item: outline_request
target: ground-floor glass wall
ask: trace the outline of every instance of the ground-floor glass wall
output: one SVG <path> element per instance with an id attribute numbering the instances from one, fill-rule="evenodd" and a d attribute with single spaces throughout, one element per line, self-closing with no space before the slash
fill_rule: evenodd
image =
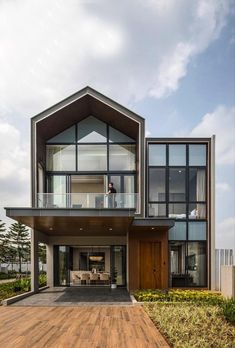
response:
<path id="1" fill-rule="evenodd" d="M 54 273 L 55 285 L 64 286 L 110 286 L 111 283 L 115 283 L 119 286 L 126 286 L 126 246 L 120 245 L 122 246 L 54 246 Z"/>

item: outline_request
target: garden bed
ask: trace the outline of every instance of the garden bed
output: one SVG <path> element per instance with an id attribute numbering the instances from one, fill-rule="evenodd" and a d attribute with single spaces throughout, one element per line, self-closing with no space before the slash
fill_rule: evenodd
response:
<path id="1" fill-rule="evenodd" d="M 135 292 L 134 295 L 138 302 L 142 302 L 145 309 L 156 326 L 166 338 L 172 347 L 177 347 L 184 348 L 188 347 L 193 348 L 201 347 L 205 348 L 209 347 L 214 348 L 235 347 L 235 300 L 231 300 L 226 299 L 219 293 L 202 290 L 183 290 L 171 289 L 169 290 L 140 290 Z"/>

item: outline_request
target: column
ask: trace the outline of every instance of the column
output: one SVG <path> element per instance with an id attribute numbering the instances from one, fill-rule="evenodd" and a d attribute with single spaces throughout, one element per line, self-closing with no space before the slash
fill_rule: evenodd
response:
<path id="1" fill-rule="evenodd" d="M 53 246 L 52 244 L 48 244 L 46 245 L 47 251 L 47 284 L 49 287 L 53 287 L 54 285 L 54 269 L 53 265 L 54 263 L 53 250 Z"/>
<path id="2" fill-rule="evenodd" d="M 35 292 L 38 292 L 39 288 L 39 267 L 38 248 L 38 235 L 37 231 L 32 229 L 31 232 L 31 290 Z"/>

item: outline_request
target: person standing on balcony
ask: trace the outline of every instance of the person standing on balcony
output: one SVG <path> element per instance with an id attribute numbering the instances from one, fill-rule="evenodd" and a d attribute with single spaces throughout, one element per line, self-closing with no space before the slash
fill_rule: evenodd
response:
<path id="1" fill-rule="evenodd" d="M 116 207 L 115 195 L 117 192 L 115 188 L 114 187 L 112 182 L 110 182 L 108 186 L 108 190 L 107 195 L 109 195 L 108 200 L 108 206 L 109 208 L 113 208 Z"/>

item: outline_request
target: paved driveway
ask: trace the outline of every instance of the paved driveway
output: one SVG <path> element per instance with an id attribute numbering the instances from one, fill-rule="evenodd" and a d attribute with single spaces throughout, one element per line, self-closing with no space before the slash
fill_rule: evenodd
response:
<path id="1" fill-rule="evenodd" d="M 57 348 L 61 347 L 68 348 L 72 347 L 91 348 L 135 348 L 168 347 L 166 342 L 159 333 L 141 306 L 95 306 L 65 307 L 10 307 L 0 307 L 0 347 L 7 348 Z"/>

